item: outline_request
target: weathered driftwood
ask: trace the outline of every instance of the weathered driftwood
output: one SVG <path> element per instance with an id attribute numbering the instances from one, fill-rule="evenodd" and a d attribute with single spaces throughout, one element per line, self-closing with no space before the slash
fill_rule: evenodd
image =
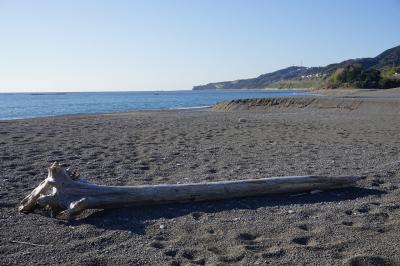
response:
<path id="1" fill-rule="evenodd" d="M 269 194 L 303 192 L 307 191 L 336 189 L 351 186 L 362 177 L 351 176 L 337 177 L 303 176 L 277 177 L 257 179 L 190 184 L 174 184 L 131 186 L 108 186 L 92 184 L 79 179 L 73 174 L 58 163 L 54 163 L 48 169 L 48 177 L 26 197 L 20 202 L 19 211 L 26 213 L 32 212 L 37 207 L 50 209 L 53 214 L 66 218 L 72 218 L 86 209 L 94 209 L 115 208 L 125 206 L 157 204 L 184 202 L 216 200 Z"/>

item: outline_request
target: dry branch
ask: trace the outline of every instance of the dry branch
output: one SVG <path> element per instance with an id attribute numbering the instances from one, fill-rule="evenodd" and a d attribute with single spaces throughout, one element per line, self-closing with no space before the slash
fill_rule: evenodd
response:
<path id="1" fill-rule="evenodd" d="M 116 208 L 124 206 L 159 204 L 216 200 L 271 194 L 302 192 L 317 190 L 329 190 L 351 186 L 362 177 L 351 176 L 337 177 L 303 176 L 275 177 L 269 178 L 190 184 L 174 184 L 131 186 L 108 186 L 92 184 L 79 179 L 69 171 L 56 162 L 48 168 L 48 177 L 26 197 L 20 202 L 19 211 L 26 213 L 32 212 L 36 208 L 49 208 L 53 214 L 66 218 L 72 218 L 87 209 L 95 209 Z"/>

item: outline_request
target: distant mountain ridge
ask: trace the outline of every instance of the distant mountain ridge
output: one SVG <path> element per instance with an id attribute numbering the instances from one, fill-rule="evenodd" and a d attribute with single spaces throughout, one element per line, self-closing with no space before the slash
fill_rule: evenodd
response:
<path id="1" fill-rule="evenodd" d="M 204 90 L 208 89 L 212 90 L 219 89 L 230 89 L 234 90 L 239 89 L 261 89 L 266 88 L 271 84 L 278 82 L 283 82 L 287 80 L 296 79 L 309 76 L 318 77 L 324 77 L 331 74 L 338 69 L 354 64 L 359 64 L 365 69 L 375 68 L 380 69 L 386 67 L 394 67 L 400 65 L 400 45 L 387 50 L 373 58 L 365 58 L 351 59 L 338 63 L 331 64 L 324 67 L 311 67 L 293 66 L 275 71 L 273 72 L 261 75 L 255 78 L 235 80 L 236 81 L 228 81 L 211 83 L 204 85 L 194 86 L 192 90 Z"/>

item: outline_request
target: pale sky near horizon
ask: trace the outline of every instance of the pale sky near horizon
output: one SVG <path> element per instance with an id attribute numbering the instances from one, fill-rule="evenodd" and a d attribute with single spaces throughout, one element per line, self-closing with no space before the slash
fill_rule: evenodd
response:
<path id="1" fill-rule="evenodd" d="M 49 91 L 156 90 L 191 89 L 191 86 L 213 82 L 253 77 L 293 65 L 318 66 L 358 57 L 373 57 L 387 49 L 400 44 L 400 0 L 336 0 L 306 0 L 302 1 L 278 0 L 274 1 L 238 0 L 215 0 L 187 1 L 183 0 L 103 1 L 86 0 L 54 1 L 39 0 L 35 1 L 0 0 L 0 92 Z"/>

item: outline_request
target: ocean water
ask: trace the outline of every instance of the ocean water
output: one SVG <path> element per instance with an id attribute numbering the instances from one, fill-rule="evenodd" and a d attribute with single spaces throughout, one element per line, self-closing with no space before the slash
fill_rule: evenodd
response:
<path id="1" fill-rule="evenodd" d="M 209 106 L 224 100 L 267 97 L 298 96 L 303 96 L 308 94 L 306 92 L 289 90 L 247 90 L 245 91 L 169 91 L 113 92 L 79 92 L 57 93 L 0 93 L 0 120 L 6 120 L 72 114 L 97 113 L 124 112 L 130 111 L 147 110 L 186 109 Z"/>

